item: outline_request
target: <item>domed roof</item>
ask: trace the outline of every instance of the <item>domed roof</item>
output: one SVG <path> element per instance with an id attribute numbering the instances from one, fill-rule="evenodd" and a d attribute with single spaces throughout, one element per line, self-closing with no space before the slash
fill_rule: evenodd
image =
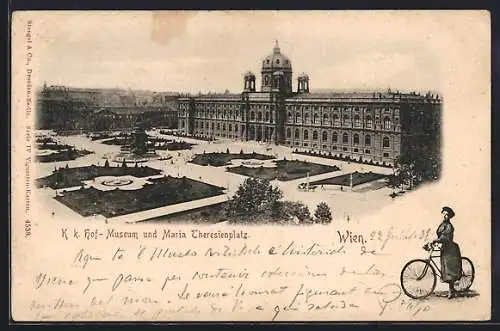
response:
<path id="1" fill-rule="evenodd" d="M 292 69 L 291 64 L 291 62 L 288 57 L 282 54 L 281 54 L 279 46 L 278 41 L 276 41 L 276 45 L 273 49 L 273 53 L 265 57 L 263 61 L 262 68 L 263 69 L 286 69 L 290 70 Z"/>

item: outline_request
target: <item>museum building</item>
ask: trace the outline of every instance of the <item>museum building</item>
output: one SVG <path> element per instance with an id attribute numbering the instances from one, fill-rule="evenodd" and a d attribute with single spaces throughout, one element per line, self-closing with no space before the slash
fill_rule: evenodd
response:
<path id="1" fill-rule="evenodd" d="M 440 116 L 442 101 L 438 95 L 394 92 L 341 92 L 319 93 L 310 92 L 309 75 L 302 73 L 297 78 L 297 92 L 292 91 L 292 64 L 289 58 L 282 53 L 277 41 L 272 53 L 262 60 L 260 92 L 256 88 L 256 75 L 248 71 L 244 76 L 244 86 L 241 94 L 208 94 L 193 96 L 185 96 L 178 99 L 178 128 L 182 133 L 197 136 L 259 141 L 285 145 L 300 150 L 315 151 L 357 161 L 370 161 L 380 163 L 393 164 L 404 152 L 414 158 L 440 159 Z"/>

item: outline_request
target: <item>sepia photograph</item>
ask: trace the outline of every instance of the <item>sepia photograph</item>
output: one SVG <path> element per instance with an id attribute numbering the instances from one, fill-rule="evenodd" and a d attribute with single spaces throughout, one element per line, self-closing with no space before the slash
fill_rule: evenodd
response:
<path id="1" fill-rule="evenodd" d="M 125 320 L 164 321 L 195 320 L 289 321 L 304 320 L 488 320 L 490 311 L 489 90 L 489 15 L 481 11 L 262 11 L 42 12 L 14 12 L 12 34 L 13 87 L 12 130 L 13 212 L 12 271 L 14 319 L 37 321 Z"/>

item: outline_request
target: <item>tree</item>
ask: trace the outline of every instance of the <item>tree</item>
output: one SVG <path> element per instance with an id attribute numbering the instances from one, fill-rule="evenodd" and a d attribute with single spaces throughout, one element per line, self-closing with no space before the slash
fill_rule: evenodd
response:
<path id="1" fill-rule="evenodd" d="M 226 149 L 226 154 L 230 154 L 229 148 Z"/>
<path id="2" fill-rule="evenodd" d="M 271 213 L 276 204 L 283 196 L 282 191 L 278 188 L 271 185 L 269 180 L 256 178 L 247 178 L 239 187 L 234 196 L 227 211 L 229 215 L 246 216 L 253 216 L 257 214 Z"/>
<path id="3" fill-rule="evenodd" d="M 278 203 L 273 211 L 273 218 L 280 220 L 293 221 L 291 220 L 297 219 L 300 223 L 311 222 L 311 217 L 309 209 L 306 205 L 301 202 L 284 201 Z"/>
<path id="4" fill-rule="evenodd" d="M 127 167 L 126 161 L 124 157 L 122 164 L 122 167 L 125 168 Z"/>
<path id="5" fill-rule="evenodd" d="M 109 166 L 109 162 L 107 158 L 104 164 L 104 167 L 107 168 L 109 168 L 110 164 Z"/>
<path id="6" fill-rule="evenodd" d="M 325 223 L 330 223 L 332 220 L 332 216 L 330 208 L 325 202 L 322 202 L 317 205 L 314 215 L 317 221 L 324 224 Z"/>

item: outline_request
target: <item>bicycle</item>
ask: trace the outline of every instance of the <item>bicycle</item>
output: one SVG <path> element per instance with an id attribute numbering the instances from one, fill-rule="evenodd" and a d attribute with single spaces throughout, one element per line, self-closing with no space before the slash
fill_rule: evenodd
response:
<path id="1" fill-rule="evenodd" d="M 404 293 L 411 298 L 416 299 L 424 299 L 433 293 L 435 289 L 438 275 L 441 279 L 442 274 L 439 265 L 434 259 L 440 258 L 440 254 L 434 252 L 440 252 L 441 243 L 428 243 L 423 248 L 430 253 L 428 259 L 413 259 L 406 263 L 401 272 L 400 279 L 401 286 Z M 472 261 L 467 257 L 461 257 L 462 265 L 462 274 L 460 279 L 454 283 L 454 289 L 458 292 L 464 292 L 468 291 L 474 281 L 475 271 Z"/>

